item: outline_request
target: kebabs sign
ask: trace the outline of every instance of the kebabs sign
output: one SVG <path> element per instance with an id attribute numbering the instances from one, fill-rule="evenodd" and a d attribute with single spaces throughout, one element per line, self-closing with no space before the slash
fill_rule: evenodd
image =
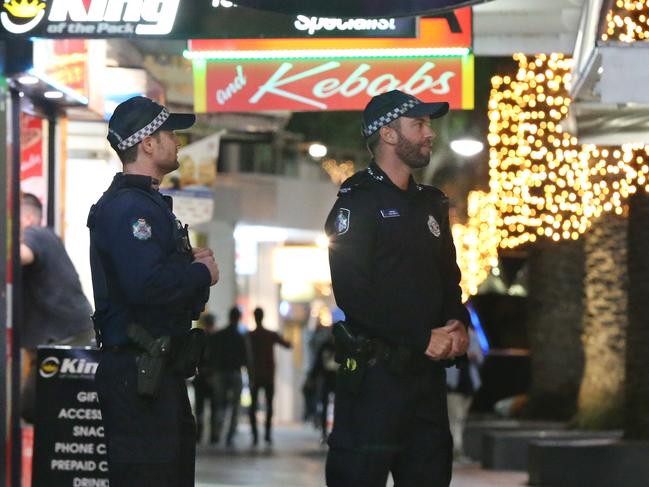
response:
<path id="1" fill-rule="evenodd" d="M 388 59 L 380 58 L 340 60 L 329 59 L 215 62 L 205 62 L 202 70 L 195 65 L 195 111 L 200 112 L 235 112 L 280 110 L 303 111 L 338 110 L 358 110 L 363 108 L 372 96 L 394 89 L 399 89 L 430 101 L 448 101 L 453 109 L 469 109 L 473 107 L 473 59 L 471 54 L 458 57 Z"/>
<path id="2" fill-rule="evenodd" d="M 190 40 L 187 56 L 193 60 L 195 108 L 196 112 L 236 112 L 286 110 L 295 111 L 346 110 L 362 110 L 372 96 L 394 89 L 399 89 L 429 101 L 448 101 L 453 109 L 472 109 L 474 101 L 474 58 L 471 50 L 472 16 L 470 7 L 450 12 L 444 17 L 420 19 L 418 37 L 411 39 L 306 39 L 297 44 L 287 39 L 235 39 L 226 41 L 215 39 Z"/>

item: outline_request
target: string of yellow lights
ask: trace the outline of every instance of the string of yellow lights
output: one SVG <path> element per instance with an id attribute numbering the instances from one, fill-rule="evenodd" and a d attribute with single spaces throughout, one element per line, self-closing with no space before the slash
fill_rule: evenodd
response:
<path id="1" fill-rule="evenodd" d="M 649 6 L 647 0 L 616 0 L 615 5 L 608 13 L 606 20 L 607 21 L 606 30 L 602 36 L 602 40 L 607 41 L 620 41 L 626 43 L 630 43 L 638 41 L 645 41 L 649 39 Z"/>
<path id="2" fill-rule="evenodd" d="M 453 232 L 458 249 L 458 262 L 463 273 L 462 287 L 465 298 L 476 293 L 479 285 L 497 261 L 496 251 L 487 247 L 512 248 L 542 238 L 558 241 L 564 239 L 578 239 L 589 227 L 591 221 L 605 212 L 625 213 L 627 197 L 643 187 L 649 193 L 649 146 L 641 144 L 607 147 L 579 144 L 574 136 L 564 131 L 561 125 L 567 114 L 571 101 L 568 92 L 573 61 L 560 54 L 540 54 L 533 57 L 518 54 L 513 57 L 520 64 L 515 76 L 494 76 L 489 103 L 490 194 L 469 195 L 470 211 L 466 225 L 454 225 Z M 615 7 L 607 16 L 608 24 L 603 40 L 629 42 L 649 39 L 649 0 L 617 0 Z"/>

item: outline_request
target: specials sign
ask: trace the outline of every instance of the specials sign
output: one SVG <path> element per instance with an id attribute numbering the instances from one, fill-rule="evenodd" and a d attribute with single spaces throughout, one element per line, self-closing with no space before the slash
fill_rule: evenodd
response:
<path id="1" fill-rule="evenodd" d="M 372 96 L 395 89 L 399 89 L 427 101 L 448 101 L 452 109 L 473 109 L 473 54 L 459 56 L 438 57 L 339 59 L 223 61 L 194 61 L 195 112 L 236 112 L 281 110 L 298 111 L 350 110 L 362 110 Z"/>
<path id="2" fill-rule="evenodd" d="M 80 37 L 89 38 L 131 37 L 153 38 L 158 37 L 187 39 L 194 38 L 270 38 L 390 37 L 412 38 L 417 36 L 416 21 L 415 17 L 403 18 L 364 18 L 360 17 L 348 18 L 326 17 L 300 14 L 296 15 L 263 12 L 247 8 L 241 8 L 225 0 L 3 0 L 0 9 L 0 37 L 11 35 L 24 35 L 56 38 Z"/>

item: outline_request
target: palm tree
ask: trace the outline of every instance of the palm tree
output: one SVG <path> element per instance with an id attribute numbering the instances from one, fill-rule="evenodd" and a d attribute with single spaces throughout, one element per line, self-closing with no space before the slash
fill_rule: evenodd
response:
<path id="1" fill-rule="evenodd" d="M 574 421 L 576 426 L 583 429 L 608 429 L 621 428 L 623 419 L 625 368 L 625 353 L 627 322 L 627 218 L 611 213 L 606 213 L 592 223 L 592 228 L 584 235 L 585 251 L 584 311 L 582 340 L 585 361 L 583 377 L 579 393 L 578 410 Z"/>
<path id="2" fill-rule="evenodd" d="M 626 437 L 634 439 L 649 439 L 649 272 L 649 195 L 641 190 L 629 199 L 628 260 L 629 294 L 629 305 L 626 356 L 626 399 L 624 423 Z"/>
<path id="3" fill-rule="evenodd" d="M 584 249 L 583 240 L 552 243 L 542 240 L 532 250 L 529 259 L 529 333 L 532 375 L 529 399 L 523 414 L 528 418 L 554 420 L 567 420 L 575 414 L 579 387 L 583 369 L 583 353 L 580 342 L 581 325 L 583 314 Z"/>

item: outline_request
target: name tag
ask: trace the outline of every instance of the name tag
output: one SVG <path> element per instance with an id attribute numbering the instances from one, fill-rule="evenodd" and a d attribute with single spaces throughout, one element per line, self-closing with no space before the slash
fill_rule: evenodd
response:
<path id="1" fill-rule="evenodd" d="M 382 209 L 384 210 L 380 210 L 380 212 L 383 218 L 392 218 L 399 217 L 400 213 L 395 209 Z"/>

